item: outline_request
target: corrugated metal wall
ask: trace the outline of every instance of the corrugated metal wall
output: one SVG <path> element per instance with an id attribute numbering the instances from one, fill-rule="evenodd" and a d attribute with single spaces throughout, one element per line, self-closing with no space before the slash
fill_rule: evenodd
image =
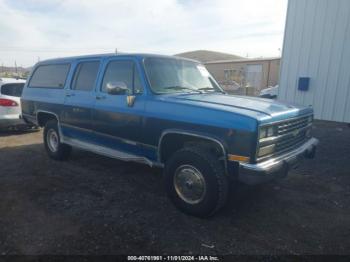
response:
<path id="1" fill-rule="evenodd" d="M 313 105 L 315 112 L 315 118 L 350 123 L 350 0 L 289 0 L 281 68 L 279 99 L 305 105 Z M 308 91 L 298 91 L 298 81 L 299 77 L 310 77 L 310 86 Z"/>

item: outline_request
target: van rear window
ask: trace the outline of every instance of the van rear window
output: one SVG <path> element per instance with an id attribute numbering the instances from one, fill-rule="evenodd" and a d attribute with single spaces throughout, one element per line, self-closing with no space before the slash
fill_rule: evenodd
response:
<path id="1" fill-rule="evenodd" d="M 69 64 L 54 64 L 50 65 L 42 65 L 37 67 L 34 72 L 32 77 L 31 78 L 29 83 L 29 87 L 50 88 L 62 88 L 64 87 L 69 70 L 70 66 Z"/>
<path id="2" fill-rule="evenodd" d="M 0 93 L 4 95 L 17 97 L 21 97 L 24 85 L 24 83 L 14 83 L 10 84 L 5 84 L 1 86 L 1 91 Z"/>

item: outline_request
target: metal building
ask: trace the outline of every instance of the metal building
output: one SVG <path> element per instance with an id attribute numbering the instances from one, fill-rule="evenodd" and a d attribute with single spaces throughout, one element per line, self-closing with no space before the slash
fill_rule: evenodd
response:
<path id="1" fill-rule="evenodd" d="M 278 99 L 305 105 L 313 105 L 315 112 L 315 118 L 318 119 L 345 122 L 350 123 L 350 0 L 289 0 L 282 58 L 281 65 L 280 86 Z"/>

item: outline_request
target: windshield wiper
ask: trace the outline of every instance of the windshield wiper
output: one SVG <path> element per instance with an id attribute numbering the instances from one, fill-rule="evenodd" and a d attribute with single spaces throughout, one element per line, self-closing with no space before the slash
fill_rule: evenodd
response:
<path id="1" fill-rule="evenodd" d="M 210 87 L 204 87 L 202 88 L 198 88 L 198 90 L 203 91 L 211 91 L 215 92 L 226 93 L 224 91 L 215 89 L 216 88 Z"/>
<path id="2" fill-rule="evenodd" d="M 198 89 L 188 87 L 180 86 L 167 86 L 169 87 L 164 87 L 164 89 L 168 89 L 179 90 L 189 90 L 201 93 L 203 93 Z"/>
<path id="3" fill-rule="evenodd" d="M 210 91 L 216 91 L 214 88 L 210 87 L 202 87 L 204 88 L 200 88 L 197 90 Z"/>

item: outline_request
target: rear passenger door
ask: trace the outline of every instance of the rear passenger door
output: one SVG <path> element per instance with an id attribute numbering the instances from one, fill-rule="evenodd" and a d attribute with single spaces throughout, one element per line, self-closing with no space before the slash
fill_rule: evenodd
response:
<path id="1" fill-rule="evenodd" d="M 65 103 L 63 117 L 61 125 L 65 136 L 73 138 L 77 138 L 80 140 L 90 140 L 93 126 L 92 121 L 92 112 L 96 98 L 95 90 L 100 64 L 100 60 L 79 60 L 76 65 L 70 85 L 65 94 Z"/>
<path id="2" fill-rule="evenodd" d="M 145 104 L 145 97 L 143 93 L 143 87 L 141 82 L 140 71 L 136 60 L 125 58 L 112 58 L 105 62 L 104 70 L 97 92 L 93 121 L 95 125 L 94 129 L 98 138 L 100 144 L 107 147 L 136 154 L 140 153 L 138 148 L 142 135 L 142 120 Z M 116 83 L 123 83 L 127 89 L 125 93 L 121 94 L 107 94 L 107 84 Z M 135 99 L 133 105 L 128 105 L 127 101 L 131 96 Z"/>

